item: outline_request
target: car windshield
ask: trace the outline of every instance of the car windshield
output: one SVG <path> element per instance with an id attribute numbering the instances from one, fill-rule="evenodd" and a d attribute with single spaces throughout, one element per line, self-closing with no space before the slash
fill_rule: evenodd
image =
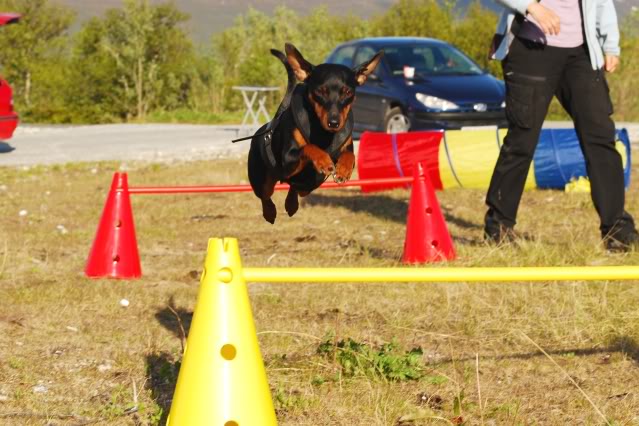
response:
<path id="1" fill-rule="evenodd" d="M 458 50 L 450 46 L 443 44 L 434 44 L 428 44 L 385 46 L 384 48 L 385 58 L 393 75 L 404 75 L 404 67 L 411 67 L 415 69 L 415 76 L 450 75 L 475 75 L 482 74 L 483 70 L 476 64 L 466 56 Z"/>

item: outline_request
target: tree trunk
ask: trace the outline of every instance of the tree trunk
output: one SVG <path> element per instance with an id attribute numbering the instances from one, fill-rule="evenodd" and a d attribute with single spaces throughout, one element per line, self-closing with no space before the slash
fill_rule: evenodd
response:
<path id="1" fill-rule="evenodd" d="M 137 113 L 138 119 L 143 120 L 145 115 L 144 100 L 144 84 L 143 86 L 144 75 L 143 70 L 144 66 L 142 58 L 138 58 L 137 69 L 136 83 L 137 99 Z"/>
<path id="2" fill-rule="evenodd" d="M 25 105 L 28 107 L 32 106 L 31 105 L 30 97 L 31 83 L 31 75 L 30 71 L 26 71 L 25 78 L 24 97 Z"/>

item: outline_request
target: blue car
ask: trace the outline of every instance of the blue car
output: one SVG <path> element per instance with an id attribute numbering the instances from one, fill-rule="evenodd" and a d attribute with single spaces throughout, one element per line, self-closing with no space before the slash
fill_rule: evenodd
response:
<path id="1" fill-rule="evenodd" d="M 396 133 L 412 130 L 441 129 L 457 129 L 470 126 L 507 126 L 505 115 L 505 84 L 483 69 L 457 48 L 441 40 L 425 38 L 385 37 L 354 40 L 340 45 L 328 56 L 326 62 L 354 67 L 367 60 L 380 50 L 385 52 L 383 60 L 364 85 L 357 90 L 357 99 L 353 106 L 356 133 L 367 131 L 380 131 Z"/>

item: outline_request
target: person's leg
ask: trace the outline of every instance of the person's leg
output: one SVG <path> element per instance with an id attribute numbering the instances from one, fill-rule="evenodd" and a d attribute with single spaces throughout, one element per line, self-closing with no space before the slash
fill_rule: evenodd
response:
<path id="1" fill-rule="evenodd" d="M 600 218 L 600 229 L 603 237 L 609 240 L 608 248 L 623 248 L 614 246 L 616 242 L 626 246 L 639 239 L 632 217 L 624 211 L 625 193 L 622 159 L 615 146 L 615 125 L 610 116 L 613 111 L 607 84 L 602 70 L 598 71 L 593 70 L 585 49 L 576 48 L 568 58 L 565 71 L 557 90 L 557 97 L 573 119 L 582 150 L 586 161 L 586 167 L 591 186 L 591 195 L 596 210 Z"/>
<path id="2" fill-rule="evenodd" d="M 509 125 L 508 131 L 495 166 L 486 198 L 488 209 L 485 218 L 485 237 L 490 240 L 499 241 L 510 234 L 516 222 L 517 212 L 542 125 L 562 70 L 564 59 L 563 49 L 537 46 L 515 39 L 512 44 L 508 56 L 503 63 L 504 76 L 506 84 L 506 113 Z"/>

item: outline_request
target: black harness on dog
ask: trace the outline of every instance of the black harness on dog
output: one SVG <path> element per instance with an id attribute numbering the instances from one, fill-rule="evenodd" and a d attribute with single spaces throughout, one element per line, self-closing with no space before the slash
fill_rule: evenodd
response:
<path id="1" fill-rule="evenodd" d="M 335 162 L 339 156 L 341 148 L 352 133 L 354 122 L 353 113 L 350 109 L 344 128 L 337 132 L 328 132 L 323 127 L 315 114 L 309 115 L 308 111 L 312 111 L 313 109 L 308 98 L 307 84 L 298 84 L 294 89 L 290 103 L 284 108 L 280 107 L 275 117 L 270 122 L 263 126 L 252 136 L 234 140 L 233 142 L 259 137 L 263 140 L 259 145 L 263 158 L 267 160 L 269 166 L 272 170 L 278 166 L 272 147 L 273 134 L 277 129 L 284 115 L 289 109 L 295 125 L 299 129 L 307 143 L 313 144 L 323 149 Z"/>

